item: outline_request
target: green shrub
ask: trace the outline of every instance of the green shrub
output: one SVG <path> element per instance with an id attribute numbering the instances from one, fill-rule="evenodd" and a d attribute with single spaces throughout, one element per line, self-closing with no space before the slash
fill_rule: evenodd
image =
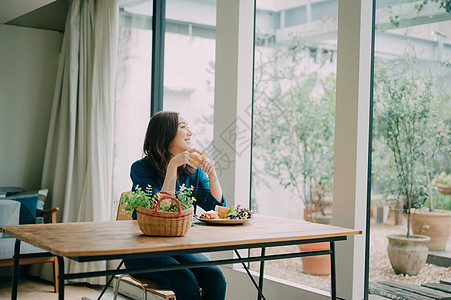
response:
<path id="1" fill-rule="evenodd" d="M 434 193 L 433 197 L 434 199 L 434 205 L 436 209 L 440 209 L 447 210 L 451 211 L 451 195 L 446 195 L 436 192 L 438 193 Z"/>
<path id="2" fill-rule="evenodd" d="M 432 183 L 435 184 L 437 183 L 446 185 L 451 186 L 451 174 L 447 174 L 444 172 L 442 172 L 434 177 Z"/>

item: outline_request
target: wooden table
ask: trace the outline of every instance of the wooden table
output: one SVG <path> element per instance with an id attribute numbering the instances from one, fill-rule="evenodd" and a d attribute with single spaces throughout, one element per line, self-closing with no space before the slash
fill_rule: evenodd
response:
<path id="1" fill-rule="evenodd" d="M 15 300 L 17 296 L 17 286 L 19 259 L 29 255 L 20 255 L 20 241 L 29 243 L 48 251 L 48 255 L 57 255 L 59 263 L 59 299 L 64 299 L 64 285 L 65 279 L 72 279 L 103 276 L 108 276 L 125 273 L 130 274 L 206 266 L 239 263 L 260 261 L 260 277 L 258 286 L 251 276 L 253 283 L 259 291 L 258 299 L 264 298 L 262 293 L 264 266 L 264 261 L 270 260 L 319 255 L 331 254 L 331 297 L 336 300 L 335 241 L 346 240 L 347 236 L 361 234 L 361 231 L 348 229 L 340 227 L 254 214 L 254 218 L 249 222 L 242 225 L 232 226 L 213 226 L 196 223 L 184 237 L 150 237 L 142 234 L 136 221 L 88 222 L 29 225 L 0 226 L 1 231 L 16 238 L 14 271 L 11 298 Z M 65 274 L 63 256 L 79 262 L 116 259 L 147 257 L 192 253 L 224 251 L 224 250 L 235 250 L 236 258 L 214 260 L 195 264 L 171 266 L 165 266 L 149 269 L 121 269 L 92 272 Z M 305 243 L 318 243 L 321 242 L 330 242 L 330 250 L 269 255 L 264 254 L 266 247 L 293 245 Z M 261 248 L 261 256 L 240 257 L 238 249 Z"/>

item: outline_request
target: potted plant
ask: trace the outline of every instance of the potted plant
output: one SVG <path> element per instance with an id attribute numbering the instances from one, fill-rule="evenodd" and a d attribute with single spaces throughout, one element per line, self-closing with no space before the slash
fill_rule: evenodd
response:
<path id="1" fill-rule="evenodd" d="M 161 192 L 155 193 L 152 197 L 152 187 L 149 185 L 144 192 L 137 184 L 135 190 L 126 195 L 123 203 L 125 211 L 137 211 L 137 216 L 138 224 L 142 232 L 147 235 L 166 236 L 183 236 L 188 232 L 191 227 L 193 215 L 193 202 L 197 200 L 191 196 L 194 188 L 193 186 L 186 188 L 184 183 L 174 195 L 166 192 Z"/>
<path id="2" fill-rule="evenodd" d="M 451 186 L 447 186 L 451 183 L 451 175 L 447 175 L 443 172 L 440 174 L 435 176 L 431 183 L 428 175 L 427 178 L 429 184 L 428 207 L 423 207 L 424 203 L 420 203 L 417 207 L 412 217 L 412 232 L 419 234 L 423 234 L 428 236 L 432 239 L 427 244 L 429 250 L 436 251 L 445 251 L 449 237 L 451 233 L 451 210 L 435 209 L 433 200 L 434 196 L 432 192 L 431 185 L 435 185 L 441 194 L 447 195 L 448 191 L 451 195 Z"/>
<path id="3" fill-rule="evenodd" d="M 432 182 L 437 188 L 440 193 L 446 195 L 451 195 L 451 172 L 450 174 L 446 174 L 446 172 L 443 172 L 435 176 Z"/>
<path id="4" fill-rule="evenodd" d="M 255 69 L 254 124 L 254 156 L 257 163 L 253 164 L 253 178 L 260 183 L 265 183 L 269 186 L 273 185 L 267 178 L 278 181 L 280 185 L 294 193 L 304 203 L 304 219 L 314 222 L 331 224 L 332 218 L 332 189 L 334 142 L 335 100 L 335 74 L 324 72 L 324 66 L 329 60 L 327 54 L 319 58 L 318 69 L 310 72 L 306 71 L 305 64 L 309 64 L 311 59 L 309 49 L 298 37 L 294 37 L 288 45 L 275 49 L 272 55 L 266 57 L 264 52 L 255 52 L 259 57 L 255 60 L 262 62 Z M 310 270 L 309 266 L 318 266 L 319 262 L 307 263 L 312 257 L 303 258 L 303 272 L 314 274 L 330 274 L 330 259 L 327 255 L 314 258 L 325 260 L 326 267 L 321 270 Z M 303 248 L 319 244 L 303 244 L 301 251 L 307 251 Z M 328 249 L 330 243 L 324 243 L 323 248 Z"/>
<path id="5" fill-rule="evenodd" d="M 412 208 L 425 200 L 428 192 L 427 162 L 435 153 L 439 139 L 438 134 L 442 125 L 443 119 L 439 112 L 443 103 L 444 95 L 437 90 L 433 77 L 427 74 L 423 74 L 414 68 L 414 59 L 407 57 L 405 61 L 380 62 L 376 65 L 375 74 L 374 107 L 376 131 L 375 143 L 382 143 L 389 151 L 385 157 L 390 161 L 397 176 L 388 188 L 390 193 L 402 197 L 405 201 L 405 212 L 407 216 L 407 234 L 388 235 L 389 242 L 388 253 L 391 264 L 396 273 L 416 275 L 424 265 L 427 258 L 428 250 L 425 243 L 431 240 L 428 236 L 410 233 Z"/>

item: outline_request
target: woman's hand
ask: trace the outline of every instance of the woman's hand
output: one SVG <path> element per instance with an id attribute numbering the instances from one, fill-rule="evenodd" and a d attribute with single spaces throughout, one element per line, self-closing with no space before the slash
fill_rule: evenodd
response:
<path id="1" fill-rule="evenodd" d="M 211 194 L 218 202 L 222 202 L 222 196 L 223 194 L 221 186 L 217 177 L 216 171 L 215 168 L 215 161 L 201 154 L 202 158 L 200 162 L 200 166 L 201 166 L 203 171 L 207 174 L 210 186 L 210 190 Z"/>
<path id="2" fill-rule="evenodd" d="M 203 156 L 199 150 L 195 149 L 191 149 L 187 151 L 185 151 L 175 156 L 170 160 L 169 165 L 175 168 L 176 168 L 182 165 L 187 164 L 196 169 L 201 166 L 202 166 L 202 161 L 203 161 L 198 154 L 200 154 L 203 158 Z"/>
<path id="3" fill-rule="evenodd" d="M 201 164 L 202 169 L 209 177 L 214 176 L 215 172 L 215 161 L 206 156 L 202 159 Z"/>

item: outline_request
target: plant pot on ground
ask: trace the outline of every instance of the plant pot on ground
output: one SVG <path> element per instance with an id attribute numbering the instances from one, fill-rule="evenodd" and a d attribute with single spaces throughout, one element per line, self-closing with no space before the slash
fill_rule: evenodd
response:
<path id="1" fill-rule="evenodd" d="M 302 257 L 303 272 L 308 274 L 315 275 L 329 275 L 331 272 L 331 268 L 330 255 L 320 255 L 322 256 L 306 257 Z M 310 210 L 309 214 L 307 207 L 304 211 L 304 219 L 311 222 L 329 225 L 332 223 L 332 203 L 321 198 L 324 203 L 330 203 L 327 205 L 318 205 Z M 325 243 L 303 244 L 298 245 L 301 252 L 317 251 L 322 250 L 330 250 L 330 243 L 324 242 Z M 316 210 L 321 207 L 320 211 Z"/>
<path id="2" fill-rule="evenodd" d="M 450 185 L 446 185 L 438 183 L 436 183 L 436 186 L 439 192 L 445 195 L 451 195 L 451 187 Z"/>
<path id="3" fill-rule="evenodd" d="M 426 177 L 428 184 L 429 195 L 427 198 L 429 208 L 422 207 L 424 204 L 418 205 L 418 209 L 412 211 L 412 231 L 416 234 L 422 234 L 430 237 L 430 240 L 427 244 L 429 250 L 436 251 L 444 251 L 446 248 L 448 239 L 451 234 L 451 211 L 438 209 L 434 209 L 434 196 L 432 190 L 432 185 L 443 184 L 451 184 L 451 175 L 447 174 L 443 172 L 433 178 L 432 183 L 430 180 L 429 174 L 426 170 Z M 440 193 L 445 194 L 442 190 L 438 189 Z M 423 164 L 426 168 L 426 163 Z"/>
<path id="4" fill-rule="evenodd" d="M 387 249 L 390 262 L 396 274 L 407 274 L 413 276 L 418 274 L 425 264 L 428 254 L 428 248 L 425 244 L 431 239 L 429 237 L 421 235 L 412 235 L 408 238 L 404 235 L 400 234 L 398 235 L 387 235 L 389 242 Z"/>
<path id="5" fill-rule="evenodd" d="M 446 172 L 443 172 L 435 176 L 432 182 L 437 188 L 439 192 L 445 195 L 451 195 L 451 174 L 446 174 Z"/>
<path id="6" fill-rule="evenodd" d="M 423 209 L 412 210 L 412 230 L 414 234 L 420 234 L 425 235 L 430 237 L 430 241 L 426 244 L 429 250 L 436 251 L 445 251 L 448 239 L 451 233 L 451 211 L 435 209 L 432 211 L 426 208 L 421 208 Z"/>
<path id="7" fill-rule="evenodd" d="M 320 255 L 322 256 L 302 257 L 303 272 L 308 274 L 315 275 L 329 275 L 331 272 L 331 268 L 330 255 Z M 299 244 L 298 246 L 301 252 L 305 252 L 325 250 L 330 250 L 330 242 L 321 242 L 323 243 L 305 244 Z"/>
<path id="8" fill-rule="evenodd" d="M 332 223 L 332 202 L 329 195 L 327 195 L 325 186 L 316 184 L 311 187 L 312 191 L 308 207 L 304 209 L 304 219 L 311 222 L 329 225 Z M 313 275 L 329 275 L 331 271 L 330 255 L 320 255 L 322 256 L 302 257 L 303 271 L 305 273 Z M 325 242 L 323 243 L 302 244 L 298 245 L 301 252 L 317 251 L 322 250 L 330 250 L 330 243 Z"/>

